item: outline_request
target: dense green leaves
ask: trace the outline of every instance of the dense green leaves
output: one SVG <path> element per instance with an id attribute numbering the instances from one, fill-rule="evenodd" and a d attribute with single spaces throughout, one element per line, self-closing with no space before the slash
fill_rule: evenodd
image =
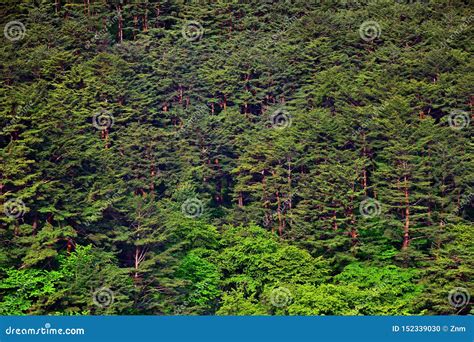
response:
<path id="1" fill-rule="evenodd" d="M 472 242 L 474 235 L 473 220 L 472 69 L 470 10 L 468 1 L 303 1 L 201 2 L 65 1 L 22 1 L 1 4 L 0 76 L 0 314 L 400 315 L 417 314 L 470 314 L 473 303 L 453 303 L 453 290 L 474 295 Z M 16 20 L 24 24 L 25 32 L 7 29 Z M 377 25 L 364 32 L 367 22 Z"/>

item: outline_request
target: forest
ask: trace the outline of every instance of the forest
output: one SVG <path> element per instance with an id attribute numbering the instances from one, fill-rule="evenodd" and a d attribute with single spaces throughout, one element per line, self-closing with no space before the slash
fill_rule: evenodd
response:
<path id="1" fill-rule="evenodd" d="M 474 7 L 469 0 L 239 0 L 219 1 L 141 0 L 3 0 L 0 9 L 0 315 L 469 315 L 474 313 L 474 197 L 474 107 L 473 38 Z"/>

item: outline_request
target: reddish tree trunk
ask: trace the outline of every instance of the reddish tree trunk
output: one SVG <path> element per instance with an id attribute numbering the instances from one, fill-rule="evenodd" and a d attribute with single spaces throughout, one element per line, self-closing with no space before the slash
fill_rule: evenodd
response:
<path id="1" fill-rule="evenodd" d="M 143 26 L 143 31 L 146 32 L 148 31 L 148 9 L 145 9 L 144 19 Z"/>
<path id="2" fill-rule="evenodd" d="M 278 228 L 279 236 L 282 236 L 283 225 L 282 221 L 281 206 L 281 202 L 278 190 L 276 193 L 277 201 L 277 206 L 278 224 Z"/>
<path id="3" fill-rule="evenodd" d="M 404 230 L 403 247 L 401 248 L 405 249 L 409 246 L 410 240 L 409 231 L 410 221 L 410 217 L 409 196 L 409 192 L 408 187 L 407 178 L 405 175 L 404 179 L 405 185 L 404 189 L 405 197 L 405 219 Z"/>
<path id="4" fill-rule="evenodd" d="M 365 164 L 364 163 L 363 170 L 363 183 L 364 195 L 367 196 L 367 172 Z M 366 139 L 365 132 L 362 133 L 364 147 L 363 148 L 363 156 L 366 157 L 367 157 L 367 152 Z"/>
<path id="5" fill-rule="evenodd" d="M 150 176 L 151 174 L 151 179 L 150 190 L 154 190 L 154 181 L 153 179 L 156 174 L 154 165 L 151 166 L 151 171 Z"/>
<path id="6" fill-rule="evenodd" d="M 160 10 L 158 6 L 155 9 L 156 18 L 158 19 L 160 15 Z M 158 28 L 159 27 L 158 20 L 156 20 L 155 24 L 155 28 Z"/>
<path id="7" fill-rule="evenodd" d="M 355 245 L 358 236 L 358 232 L 356 226 L 356 221 L 354 213 L 354 207 L 353 196 L 350 196 L 349 216 L 350 218 L 351 226 L 350 235 L 352 239 L 352 244 Z M 352 192 L 354 193 L 355 188 L 355 184 L 353 182 L 352 187 Z"/>
<path id="8" fill-rule="evenodd" d="M 134 15 L 133 18 L 134 26 L 133 37 L 134 41 L 136 37 L 136 30 L 138 30 L 138 20 L 137 15 Z"/>
<path id="9" fill-rule="evenodd" d="M 118 4 L 116 7 L 118 14 L 118 39 L 119 43 L 122 43 L 123 41 L 123 19 L 121 13 L 121 8 Z"/>
<path id="10" fill-rule="evenodd" d="M 75 247 L 75 243 L 74 242 L 71 238 L 67 238 L 67 253 L 69 254 L 73 251 Z"/>
<path id="11" fill-rule="evenodd" d="M 292 171 L 291 166 L 291 158 L 289 157 L 287 158 L 288 168 L 288 179 L 287 177 L 288 183 L 288 193 L 289 191 L 288 198 L 288 209 L 291 210 L 292 208 L 292 191 L 291 185 L 292 179 L 291 175 Z"/>
<path id="12" fill-rule="evenodd" d="M 180 84 L 179 88 L 178 103 L 180 104 L 182 103 L 183 95 L 183 90 L 181 85 Z"/>

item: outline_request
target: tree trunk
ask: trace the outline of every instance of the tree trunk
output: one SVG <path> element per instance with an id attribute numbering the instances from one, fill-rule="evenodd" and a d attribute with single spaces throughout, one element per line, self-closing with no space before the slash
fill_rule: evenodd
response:
<path id="1" fill-rule="evenodd" d="M 143 31 L 146 32 L 148 31 L 148 9 L 145 9 L 144 19 L 143 26 Z"/>
<path id="2" fill-rule="evenodd" d="M 291 184 L 292 180 L 291 175 L 292 171 L 291 166 L 291 158 L 289 157 L 287 157 L 288 169 L 288 193 L 289 191 L 288 200 L 288 210 L 291 210 L 292 208 L 292 191 Z"/>
<path id="3" fill-rule="evenodd" d="M 134 15 L 133 18 L 134 25 L 133 36 L 134 41 L 136 37 L 136 32 L 138 29 L 138 20 L 137 15 Z"/>
<path id="4" fill-rule="evenodd" d="M 358 233 L 356 226 L 356 219 L 354 213 L 354 198 L 351 194 L 350 199 L 349 214 L 351 226 L 350 235 L 352 240 L 352 244 L 355 245 L 357 241 Z M 352 184 L 352 192 L 354 193 L 355 188 L 355 184 L 353 182 Z"/>
<path id="5" fill-rule="evenodd" d="M 363 183 L 364 195 L 367 196 L 367 172 L 365 163 L 364 162 L 363 169 Z M 364 160 L 367 156 L 367 152 L 366 139 L 365 132 L 362 133 L 363 141 L 363 152 Z"/>
<path id="6" fill-rule="evenodd" d="M 238 205 L 241 209 L 243 206 L 243 196 L 242 192 L 239 192 L 238 203 Z"/>
<path id="7" fill-rule="evenodd" d="M 409 245 L 410 241 L 409 231 L 410 223 L 410 215 L 409 198 L 409 194 L 407 177 L 405 175 L 404 177 L 404 181 L 405 185 L 404 189 L 405 199 L 405 218 L 404 231 L 403 244 L 402 249 L 406 249 Z"/>
<path id="8" fill-rule="evenodd" d="M 281 206 L 281 202 L 279 193 L 277 190 L 276 194 L 277 200 L 277 206 L 278 224 L 278 228 L 279 236 L 282 236 L 283 225 L 282 221 Z"/>
<path id="9" fill-rule="evenodd" d="M 123 19 L 121 13 L 121 8 L 118 4 L 116 7 L 118 14 L 118 39 L 119 43 L 122 43 L 123 41 Z"/>
<path id="10" fill-rule="evenodd" d="M 134 278 L 137 279 L 138 277 L 138 270 L 141 263 L 145 258 L 146 254 L 146 250 L 144 247 L 141 251 L 140 249 L 137 245 L 136 247 L 134 259 L 134 267 L 135 271 Z"/>
<path id="11" fill-rule="evenodd" d="M 160 15 L 160 8 L 158 7 L 156 7 L 155 10 L 156 17 L 155 28 L 158 28 L 159 26 L 158 19 Z"/>

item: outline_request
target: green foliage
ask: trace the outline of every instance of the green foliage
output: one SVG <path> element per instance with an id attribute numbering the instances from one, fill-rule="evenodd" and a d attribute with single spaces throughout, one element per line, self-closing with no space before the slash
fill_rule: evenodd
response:
<path id="1" fill-rule="evenodd" d="M 0 314 L 92 314 L 347 315 L 472 314 L 472 302 L 455 308 L 449 300 L 452 289 L 461 288 L 473 295 L 473 223 L 472 56 L 469 3 L 465 1 L 266 1 L 156 2 L 112 1 L 56 2 L 20 0 L 1 5 L 0 94 Z M 362 39 L 359 29 L 366 20 L 375 20 L 382 30 L 374 40 Z M 11 21 L 21 21 L 27 30 L 21 39 L 11 40 L 3 30 Z M 186 38 L 187 21 L 198 21 L 204 30 L 192 39 Z M 103 305 L 97 301 L 98 292 L 107 294 L 114 302 Z M 363 203 L 374 203 L 372 212 Z"/>
<path id="2" fill-rule="evenodd" d="M 206 251 L 197 250 L 193 250 L 183 259 L 177 273 L 177 277 L 187 280 L 189 284 L 187 287 L 188 295 L 184 298 L 188 306 L 197 307 L 197 313 L 205 314 L 206 313 L 211 313 L 216 304 L 216 299 L 221 293 L 219 286 L 220 276 L 219 272 L 216 266 L 201 256 Z"/>
<path id="3" fill-rule="evenodd" d="M 67 256 L 63 255 L 58 256 L 59 268 L 51 271 L 32 269 L 5 269 L 1 271 L 6 275 L 0 283 L 0 288 L 3 299 L 0 303 L 0 312 L 5 315 L 36 314 L 43 314 L 52 313 L 69 315 L 73 314 L 96 313 L 119 313 L 123 314 L 131 313 L 130 308 L 134 292 L 133 285 L 126 272 L 114 265 L 115 260 L 109 253 L 105 253 L 98 250 L 93 251 L 91 246 L 84 247 L 78 246 L 76 251 Z M 110 286 L 114 297 L 114 305 L 109 308 L 97 308 L 94 304 L 94 292 L 105 286 Z"/>
<path id="4" fill-rule="evenodd" d="M 61 272 L 54 271 L 50 272 L 36 269 L 23 269 L 19 270 L 13 269 L 2 269 L 2 276 L 3 279 L 0 284 L 0 292 L 3 298 L 0 304 L 0 314 L 5 315 L 22 315 L 35 312 L 36 307 L 35 302 L 51 296 L 58 292 L 57 285 L 62 276 Z"/>

